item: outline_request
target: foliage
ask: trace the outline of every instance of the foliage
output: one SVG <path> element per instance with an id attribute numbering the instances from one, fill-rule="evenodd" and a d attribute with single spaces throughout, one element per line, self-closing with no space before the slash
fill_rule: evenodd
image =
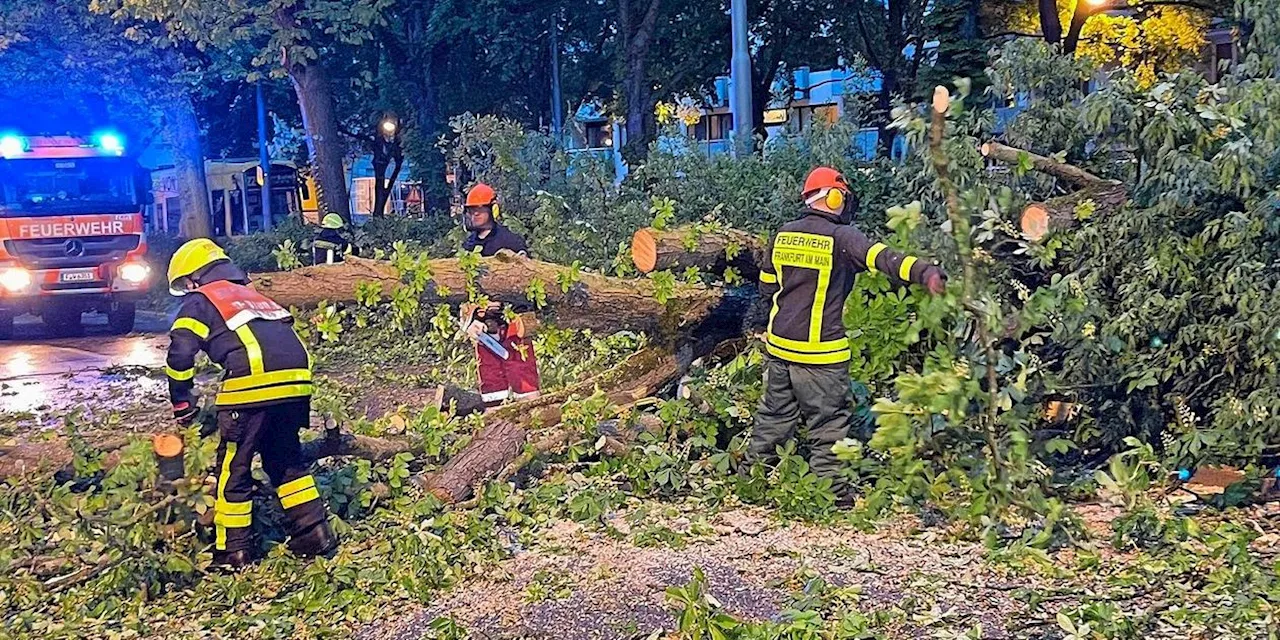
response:
<path id="1" fill-rule="evenodd" d="M 1149 4 L 1143 0 L 1130 0 L 1124 3 L 1139 8 L 1133 11 L 1098 11 L 1088 2 L 1074 0 L 1057 0 L 1058 15 L 1053 17 L 1061 25 L 1069 25 L 1075 18 L 1074 14 L 1081 13 L 1084 20 L 1075 57 L 1089 60 L 1096 65 L 1118 65 L 1133 73 L 1136 80 L 1145 87 L 1154 83 L 1158 74 L 1176 71 L 1199 61 L 1210 21 L 1214 16 L 1215 4 L 1227 5 L 1214 1 L 1176 5 Z M 1006 17 L 1008 27 L 1015 32 L 1040 32 L 1043 21 L 1035 3 L 1023 3 Z"/>

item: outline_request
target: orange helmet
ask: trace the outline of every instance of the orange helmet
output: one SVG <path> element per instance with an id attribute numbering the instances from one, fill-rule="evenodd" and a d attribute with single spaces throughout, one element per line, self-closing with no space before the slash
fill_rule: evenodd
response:
<path id="1" fill-rule="evenodd" d="M 802 191 L 802 196 L 808 196 L 823 189 L 834 188 L 846 192 L 850 190 L 842 174 L 833 168 L 827 167 L 819 167 L 812 170 L 806 178 Z"/>
<path id="2" fill-rule="evenodd" d="M 477 206 L 486 206 L 493 205 L 496 201 L 496 194 L 492 187 L 484 183 L 478 183 L 468 192 L 464 206 L 470 207 Z"/>

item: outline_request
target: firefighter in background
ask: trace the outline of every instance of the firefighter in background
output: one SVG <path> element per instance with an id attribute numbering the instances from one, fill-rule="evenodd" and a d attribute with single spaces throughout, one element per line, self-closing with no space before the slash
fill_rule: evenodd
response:
<path id="1" fill-rule="evenodd" d="M 193 394 L 196 354 L 203 350 L 224 372 L 221 389 L 214 400 L 220 443 L 217 449 L 214 564 L 237 569 L 255 560 L 251 534 L 253 479 L 251 473 L 254 454 L 262 454 L 262 466 L 274 485 L 287 520 L 288 546 L 295 554 L 309 556 L 329 554 L 338 542 L 328 523 L 328 514 L 307 464 L 300 456 L 299 430 L 309 425 L 312 378 L 309 353 L 293 329 L 290 312 L 248 286 L 248 277 L 209 239 L 196 239 L 183 244 L 171 259 L 167 277 L 173 294 L 184 298 L 171 331 L 166 370 L 174 417 L 180 424 L 191 424 L 198 412 L 198 398 Z"/>
<path id="2" fill-rule="evenodd" d="M 484 308 L 465 303 L 460 310 L 460 329 L 476 343 L 481 395 L 486 406 L 495 406 L 510 398 L 519 400 L 537 397 L 540 393 L 540 381 L 532 341 L 525 333 L 525 324 L 518 314 L 508 321 L 506 311 L 500 303 L 491 303 Z M 478 183 L 468 192 L 462 216 L 464 227 L 471 233 L 463 244 L 463 251 L 479 250 L 482 257 L 490 257 L 503 250 L 528 256 L 528 249 L 525 240 L 499 223 L 500 209 L 494 190 L 486 184 Z M 512 309 L 517 312 L 526 310 Z"/>
<path id="3" fill-rule="evenodd" d="M 744 470 L 757 461 L 771 463 L 776 460 L 776 448 L 793 438 L 802 424 L 807 428 L 811 467 L 817 475 L 830 478 L 842 506 L 853 502 L 832 446 L 846 437 L 853 407 L 848 364 L 852 354 L 843 321 L 843 309 L 857 274 L 863 270 L 887 274 L 894 282 L 922 284 L 933 295 L 944 293 L 946 276 L 939 267 L 873 242 L 851 223 L 858 204 L 842 175 L 832 168 L 820 167 L 809 173 L 802 190 L 804 206 L 797 219 L 782 226 L 769 248 L 759 277 L 762 300 L 772 300 L 765 333 L 764 392 L 755 418 Z"/>
<path id="4" fill-rule="evenodd" d="M 341 216 L 335 213 L 329 213 L 322 219 L 320 231 L 313 242 L 313 253 L 314 265 L 342 263 L 346 255 L 359 255 L 357 248 L 341 233 L 345 226 L 345 222 Z"/>

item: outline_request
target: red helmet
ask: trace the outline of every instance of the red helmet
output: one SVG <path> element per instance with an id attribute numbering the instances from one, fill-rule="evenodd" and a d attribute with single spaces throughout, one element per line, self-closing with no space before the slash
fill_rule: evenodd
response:
<path id="1" fill-rule="evenodd" d="M 822 189 L 835 188 L 848 193 L 850 190 L 842 174 L 833 168 L 827 167 L 819 167 L 812 170 L 806 178 L 802 191 L 802 196 L 808 196 Z"/>
<path id="2" fill-rule="evenodd" d="M 484 183 L 477 183 L 468 193 L 465 203 L 466 207 L 481 206 L 489 206 L 494 204 L 496 200 L 496 194 L 492 187 Z"/>

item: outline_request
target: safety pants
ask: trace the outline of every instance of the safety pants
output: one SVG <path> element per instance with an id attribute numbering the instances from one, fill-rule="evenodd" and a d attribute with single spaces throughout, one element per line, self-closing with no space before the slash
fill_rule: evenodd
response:
<path id="1" fill-rule="evenodd" d="M 476 345 L 481 396 L 486 406 L 495 406 L 510 398 L 518 400 L 533 396 L 540 391 L 540 379 L 532 341 L 528 338 L 511 335 L 502 336 L 490 334 L 502 344 L 509 354 L 509 358 L 505 360 L 481 344 Z"/>
<path id="2" fill-rule="evenodd" d="M 301 458 L 299 431 L 308 425 L 310 416 L 310 397 L 259 408 L 221 410 L 218 415 L 218 427 L 221 440 L 217 454 L 218 483 L 215 504 L 215 550 L 220 551 L 251 551 L 252 499 L 253 482 L 251 471 L 254 454 L 261 454 L 263 468 L 277 489 L 277 495 L 286 516 L 288 536 L 299 534 L 328 519 L 327 509 L 320 497 L 307 463 Z"/>
<path id="3" fill-rule="evenodd" d="M 802 424 L 806 426 L 810 468 L 815 474 L 832 479 L 834 491 L 839 495 L 847 489 L 847 483 L 840 473 L 842 466 L 831 447 L 847 436 L 853 407 L 848 364 L 814 365 L 794 363 L 766 354 L 764 358 L 764 391 L 755 418 L 746 458 L 748 465 L 758 462 L 771 464 L 777 461 L 776 448 L 792 439 Z"/>

